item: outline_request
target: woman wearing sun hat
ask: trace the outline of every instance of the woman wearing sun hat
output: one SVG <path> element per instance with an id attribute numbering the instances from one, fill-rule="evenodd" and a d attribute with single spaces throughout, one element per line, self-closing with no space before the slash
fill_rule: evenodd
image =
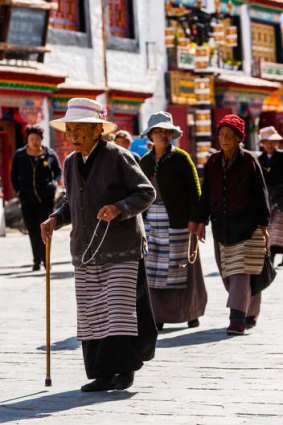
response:
<path id="1" fill-rule="evenodd" d="M 215 254 L 220 273 L 229 295 L 227 305 L 230 309 L 230 324 L 227 330 L 227 335 L 241 335 L 245 333 L 245 329 L 255 326 L 260 308 L 260 293 L 251 297 L 250 274 L 260 274 L 264 260 L 268 238 L 267 227 L 269 223 L 269 208 L 267 190 L 259 163 L 252 154 L 241 147 L 245 137 L 245 121 L 236 115 L 231 114 L 226 116 L 218 123 L 217 132 L 221 150 L 211 155 L 206 164 L 200 205 L 200 212 L 198 232 L 199 239 L 205 241 L 205 227 L 210 218 L 215 245 Z"/>
<path id="2" fill-rule="evenodd" d="M 269 230 L 270 237 L 269 240 L 269 244 L 271 255 L 271 259 L 274 263 L 275 254 L 283 254 L 283 152 L 279 150 L 279 145 L 283 138 L 276 130 L 273 126 L 260 128 L 259 135 L 259 141 L 265 151 L 259 156 L 259 161 L 261 165 L 269 193 L 269 197 L 271 209 L 271 216 Z"/>
<path id="3" fill-rule="evenodd" d="M 149 118 L 148 126 L 141 136 L 146 136 L 153 142 L 153 149 L 142 157 L 140 166 L 155 187 L 157 195 L 155 200 L 146 213 L 145 222 L 148 239 L 148 252 L 146 258 L 146 266 L 151 297 L 155 317 L 159 331 L 163 328 L 164 323 L 178 323 L 187 322 L 189 328 L 199 326 L 198 318 L 204 314 L 207 298 L 199 255 L 194 264 L 188 264 L 188 255 L 189 235 L 196 231 L 196 214 L 200 193 L 199 179 L 196 168 L 189 154 L 183 150 L 172 145 L 171 140 L 179 138 L 182 134 L 180 127 L 174 125 L 171 114 L 162 110 L 154 114 Z M 192 250 L 196 245 L 196 237 L 192 234 Z"/>
<path id="4" fill-rule="evenodd" d="M 130 152 L 105 141 L 102 137 L 116 130 L 116 125 L 106 120 L 106 109 L 94 99 L 75 98 L 68 101 L 68 108 L 64 117 L 50 122 L 53 128 L 66 131 L 66 136 L 73 142 L 74 150 L 66 159 L 64 166 L 64 178 L 66 190 L 66 202 L 41 225 L 43 240 L 51 238 L 53 230 L 71 222 L 72 227 L 70 247 L 75 273 L 78 337 L 82 342 L 83 354 L 87 377 L 95 380 L 81 387 L 84 392 L 127 388 L 133 384 L 134 372 L 142 367 L 144 361 L 153 358 L 157 333 L 149 300 L 143 258 L 145 235 L 141 214 L 151 203 L 156 195 L 154 189 L 142 172 Z"/>

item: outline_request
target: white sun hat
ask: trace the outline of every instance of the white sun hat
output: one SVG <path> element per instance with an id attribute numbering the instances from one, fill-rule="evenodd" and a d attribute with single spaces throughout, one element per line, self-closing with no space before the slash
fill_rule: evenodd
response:
<path id="1" fill-rule="evenodd" d="M 277 131 L 274 126 L 269 126 L 267 127 L 261 128 L 259 131 L 259 141 L 261 142 L 267 140 L 274 140 L 274 141 L 278 140 L 282 140 L 283 138 Z"/>
<path id="2" fill-rule="evenodd" d="M 65 123 L 75 123 L 73 122 L 82 123 L 103 123 L 103 130 L 102 135 L 106 135 L 113 132 L 117 131 L 117 125 L 111 122 L 106 120 L 107 112 L 106 108 L 101 104 L 95 100 L 87 98 L 73 98 L 68 101 L 67 110 L 64 117 L 50 121 L 50 125 L 57 130 L 66 131 Z"/>

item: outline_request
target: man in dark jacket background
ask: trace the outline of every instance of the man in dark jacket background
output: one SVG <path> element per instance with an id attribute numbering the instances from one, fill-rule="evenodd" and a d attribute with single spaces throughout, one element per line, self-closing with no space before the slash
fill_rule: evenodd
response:
<path id="1" fill-rule="evenodd" d="M 55 152 L 51 149 L 42 145 L 43 135 L 43 129 L 38 126 L 27 126 L 26 131 L 26 145 L 16 151 L 12 164 L 11 177 L 13 187 L 19 197 L 24 221 L 28 231 L 31 243 L 33 255 L 33 271 L 40 270 L 41 263 L 45 264 L 45 250 L 44 245 L 41 239 L 40 227 L 40 223 L 46 219 L 53 211 L 56 188 L 62 173 L 58 158 Z"/>

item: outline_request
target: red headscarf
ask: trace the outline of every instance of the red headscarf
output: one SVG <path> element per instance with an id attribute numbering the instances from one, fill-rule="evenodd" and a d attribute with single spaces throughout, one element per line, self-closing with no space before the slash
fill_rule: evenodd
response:
<path id="1" fill-rule="evenodd" d="M 243 119 L 238 116 L 233 114 L 229 114 L 229 115 L 224 116 L 218 124 L 217 127 L 217 134 L 219 134 L 220 128 L 225 127 L 223 126 L 229 127 L 234 131 L 235 131 L 237 135 L 241 138 L 240 142 L 242 142 L 245 138 L 245 123 Z"/>

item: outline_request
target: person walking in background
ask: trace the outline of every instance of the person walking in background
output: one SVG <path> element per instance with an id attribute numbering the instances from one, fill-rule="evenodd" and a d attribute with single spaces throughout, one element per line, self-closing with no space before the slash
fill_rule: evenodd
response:
<path id="1" fill-rule="evenodd" d="M 258 158 L 262 168 L 269 194 L 269 198 L 271 209 L 270 225 L 268 229 L 270 237 L 269 240 L 269 246 L 271 254 L 271 259 L 274 264 L 275 254 L 283 254 L 283 152 L 278 150 L 280 142 L 283 138 L 276 130 L 273 126 L 261 128 L 259 134 L 259 140 L 264 150 L 264 151 Z"/>
<path id="2" fill-rule="evenodd" d="M 115 141 L 116 144 L 130 151 L 132 142 L 132 137 L 130 133 L 128 131 L 124 130 L 119 130 L 121 131 L 116 132 L 114 141 Z M 135 159 L 139 164 L 140 161 L 140 156 L 135 152 L 131 152 Z"/>
<path id="3" fill-rule="evenodd" d="M 204 169 L 204 177 L 200 205 L 199 218 L 198 237 L 201 241 L 205 241 L 205 225 L 211 220 L 213 236 L 215 241 L 215 256 L 225 287 L 229 293 L 227 305 L 230 309 L 230 323 L 227 329 L 227 335 L 241 335 L 245 333 L 245 329 L 255 326 L 260 309 L 261 293 L 251 297 L 250 274 L 260 274 L 263 267 L 268 239 L 269 209 L 267 190 L 259 163 L 251 153 L 241 148 L 241 144 L 245 137 L 245 122 L 239 116 L 230 114 L 225 116 L 218 124 L 217 131 L 221 150 L 211 155 Z"/>
<path id="4" fill-rule="evenodd" d="M 60 182 L 62 172 L 57 155 L 52 149 L 42 145 L 44 130 L 38 126 L 26 126 L 26 146 L 17 150 L 12 162 L 11 177 L 12 184 L 15 191 L 20 200 L 23 218 L 28 232 L 31 244 L 33 256 L 33 271 L 40 270 L 41 263 L 45 264 L 45 248 L 41 238 L 40 223 L 46 219 L 53 211 L 57 183 Z"/>
<path id="5" fill-rule="evenodd" d="M 55 228 L 71 223 L 71 245 L 72 262 L 75 268 L 75 279 L 77 306 L 77 335 L 82 344 L 84 361 L 87 377 L 95 380 L 81 387 L 82 392 L 116 390 L 122 390 L 132 386 L 134 379 L 134 372 L 142 367 L 144 361 L 152 359 L 154 355 L 157 332 L 150 303 L 143 258 L 146 238 L 141 214 L 154 200 L 155 190 L 143 173 L 130 152 L 104 140 L 103 136 L 116 130 L 116 125 L 106 120 L 106 111 L 102 105 L 93 99 L 75 98 L 68 101 L 68 110 L 63 118 L 52 121 L 51 125 L 56 129 L 66 131 L 66 136 L 73 142 L 74 150 L 66 159 L 64 165 L 64 178 L 66 190 L 66 199 L 64 204 L 41 225 L 43 240 L 50 239 Z"/>
<path id="6" fill-rule="evenodd" d="M 188 248 L 190 233 L 192 240 L 192 245 L 196 246 L 196 238 L 194 234 L 197 226 L 195 222 L 200 193 L 200 187 L 196 168 L 188 153 L 172 145 L 171 140 L 179 138 L 182 134 L 180 127 L 174 125 L 171 114 L 167 112 L 161 111 L 152 115 L 149 120 L 147 129 L 143 132 L 142 137 L 146 135 L 154 143 L 153 149 L 144 155 L 141 160 L 140 166 L 155 188 L 157 195 L 155 200 L 146 213 L 145 222 L 148 239 L 148 252 L 146 258 L 146 266 L 153 308 L 156 322 L 159 330 L 163 328 L 164 323 L 178 323 L 187 322 L 188 327 L 196 327 L 200 324 L 198 318 L 204 314 L 207 298 L 199 255 L 194 264 L 188 264 Z"/>

